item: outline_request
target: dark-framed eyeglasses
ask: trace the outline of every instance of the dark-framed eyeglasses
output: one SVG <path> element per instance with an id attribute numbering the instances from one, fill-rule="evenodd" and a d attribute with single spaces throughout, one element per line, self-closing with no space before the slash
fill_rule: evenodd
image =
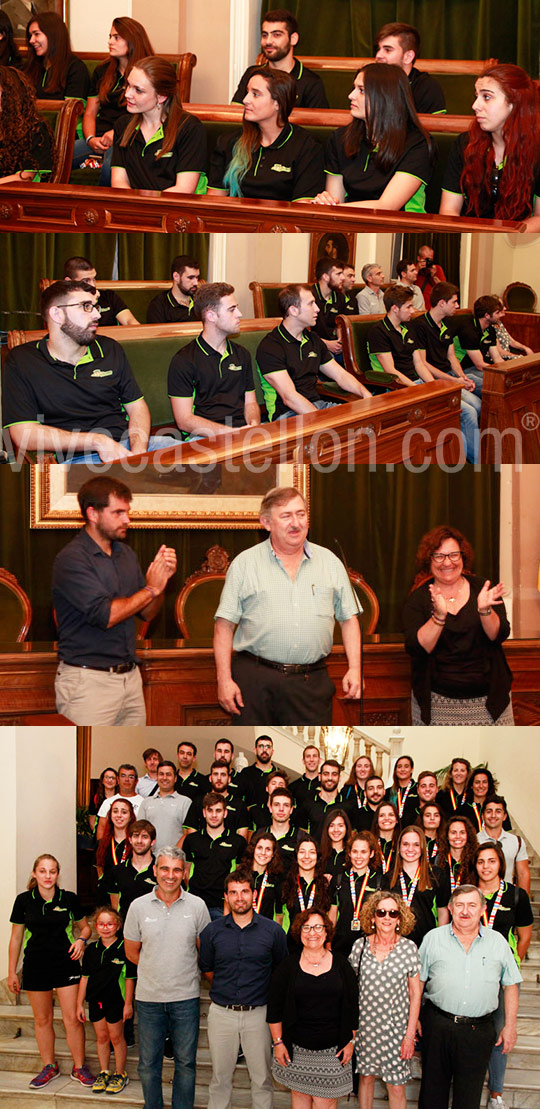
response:
<path id="1" fill-rule="evenodd" d="M 99 306 L 97 302 L 95 303 L 91 301 L 85 301 L 81 302 L 66 302 L 57 304 L 56 307 L 73 308 L 75 307 L 80 308 L 87 314 L 91 314 L 94 309 L 101 315 L 102 310 Z"/>
<path id="2" fill-rule="evenodd" d="M 443 563 L 446 559 L 456 565 L 462 557 L 462 552 L 458 550 L 444 553 L 441 552 L 432 554 L 433 561 L 439 564 Z"/>

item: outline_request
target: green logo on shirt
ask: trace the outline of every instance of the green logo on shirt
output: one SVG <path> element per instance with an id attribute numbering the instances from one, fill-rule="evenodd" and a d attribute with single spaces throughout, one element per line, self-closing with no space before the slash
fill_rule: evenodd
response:
<path id="1" fill-rule="evenodd" d="M 92 372 L 91 377 L 97 378 L 101 378 L 113 375 L 113 370 L 106 371 L 98 369 L 96 369 Z"/>
<path id="2" fill-rule="evenodd" d="M 290 173 L 292 168 L 292 167 L 283 165 L 279 163 L 275 163 L 271 168 L 271 170 L 276 172 L 283 173 Z"/>
<path id="3" fill-rule="evenodd" d="M 242 370 L 242 369 L 241 365 L 237 365 L 233 363 L 228 364 L 228 369 L 231 371 L 238 372 Z"/>

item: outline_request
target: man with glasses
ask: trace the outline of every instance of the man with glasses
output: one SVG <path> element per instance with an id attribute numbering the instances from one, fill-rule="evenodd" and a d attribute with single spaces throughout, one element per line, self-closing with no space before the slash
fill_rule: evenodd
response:
<path id="1" fill-rule="evenodd" d="M 58 461 L 94 463 L 115 461 L 161 447 L 175 445 L 176 440 L 168 436 L 150 436 L 150 412 L 120 344 L 104 336 L 96 337 L 100 313 L 97 291 L 93 285 L 83 281 L 57 281 L 42 293 L 41 311 L 48 334 L 43 338 L 12 349 L 7 357 L 3 377 L 3 409 L 6 449 L 12 447 L 21 454 L 27 451 L 55 451 Z"/>
<path id="2" fill-rule="evenodd" d="M 261 735 L 255 741 L 255 762 L 251 765 L 244 768 L 239 775 L 238 784 L 245 802 L 249 809 L 257 805 L 264 805 L 267 800 L 267 794 L 266 787 L 268 774 L 278 769 L 272 760 L 273 750 L 273 741 L 269 735 Z"/>

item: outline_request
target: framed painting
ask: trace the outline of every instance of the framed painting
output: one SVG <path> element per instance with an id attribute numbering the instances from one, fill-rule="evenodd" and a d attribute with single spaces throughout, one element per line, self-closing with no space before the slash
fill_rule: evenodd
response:
<path id="1" fill-rule="evenodd" d="M 131 474 L 120 471 L 118 476 L 132 491 L 130 514 L 132 528 L 259 528 L 258 512 L 263 495 L 274 486 L 293 486 L 304 496 L 309 507 L 309 467 L 295 464 L 272 464 L 259 473 L 240 465 L 234 467 L 218 464 L 209 468 L 193 466 L 184 468 L 184 472 L 160 473 L 156 467 L 148 467 L 141 473 Z M 30 528 L 77 528 L 82 523 L 76 494 L 83 483 L 98 473 L 82 465 L 72 466 L 45 465 L 30 467 Z"/>
<path id="2" fill-rule="evenodd" d="M 356 243 L 356 234 L 332 231 L 327 233 L 312 233 L 310 237 L 310 249 L 308 270 L 309 274 L 308 280 L 310 284 L 316 281 L 315 270 L 316 264 L 319 258 L 325 257 L 329 259 L 355 265 Z"/>
<path id="3" fill-rule="evenodd" d="M 0 8 L 9 18 L 13 27 L 15 40 L 20 44 L 26 44 L 26 27 L 31 16 L 46 12 L 55 12 L 67 23 L 67 0 L 32 0 L 31 4 L 28 0 L 0 0 Z"/>

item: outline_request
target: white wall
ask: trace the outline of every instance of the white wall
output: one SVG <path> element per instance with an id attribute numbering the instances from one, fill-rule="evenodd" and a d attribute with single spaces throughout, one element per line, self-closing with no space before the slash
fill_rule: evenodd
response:
<path id="1" fill-rule="evenodd" d="M 68 727 L 59 728 L 5 727 L 0 729 L 0 756 L 5 780 L 10 786 L 4 790 L 2 805 L 2 820 L 5 850 L 4 859 L 4 910 L 1 915 L 0 930 L 0 979 L 7 975 L 7 948 L 8 918 L 15 895 L 25 889 L 35 857 L 42 853 L 51 853 L 59 859 L 61 866 L 61 885 L 68 889 L 76 889 L 76 729 Z"/>

